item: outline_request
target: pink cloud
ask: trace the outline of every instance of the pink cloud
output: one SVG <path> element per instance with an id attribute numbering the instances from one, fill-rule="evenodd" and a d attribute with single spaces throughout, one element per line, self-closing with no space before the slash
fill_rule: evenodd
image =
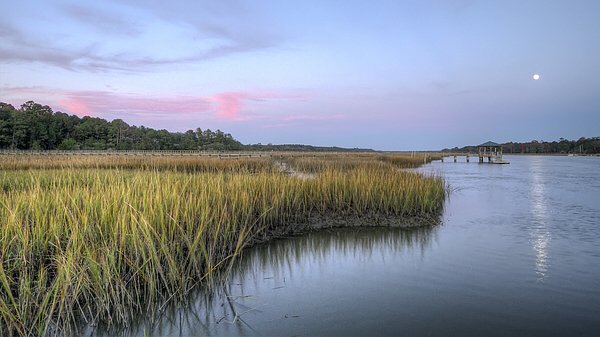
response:
<path id="1" fill-rule="evenodd" d="M 247 104 L 249 101 L 260 102 L 275 100 L 305 100 L 304 96 L 297 94 L 258 91 L 256 92 L 225 92 L 214 95 L 207 98 L 210 101 L 216 103 L 215 112 L 215 116 L 218 118 L 231 121 L 238 121 L 252 119 L 257 117 L 256 115 L 252 116 L 247 115 L 242 116 L 243 109 L 247 108 Z"/>
<path id="2" fill-rule="evenodd" d="M 1 90 L 8 94 L 10 100 L 14 102 L 33 99 L 46 104 L 54 102 L 56 109 L 82 116 L 95 116 L 109 119 L 118 118 L 145 124 L 182 124 L 184 120 L 191 121 L 197 121 L 201 119 L 218 119 L 226 122 L 237 121 L 263 120 L 273 123 L 287 123 L 299 121 L 340 119 L 343 115 L 288 115 L 284 111 L 267 113 L 256 105 L 279 101 L 302 101 L 306 99 L 302 94 L 287 92 L 255 91 L 233 91 L 217 93 L 211 96 L 155 96 L 107 91 L 91 91 L 61 90 L 42 87 L 6 87 Z"/>
<path id="3" fill-rule="evenodd" d="M 65 92 L 66 99 L 58 102 L 70 111 L 77 113 L 77 109 L 86 107 L 88 113 L 125 112 L 141 112 L 147 114 L 189 114 L 205 112 L 209 111 L 210 103 L 202 97 L 190 96 L 160 97 L 143 95 L 123 94 L 119 94 L 103 91 L 77 91 L 77 92 Z"/>
<path id="4" fill-rule="evenodd" d="M 216 103 L 216 116 L 219 118 L 229 120 L 237 120 L 241 119 L 240 117 L 241 101 L 244 99 L 250 98 L 249 94 L 241 92 L 225 92 L 209 97 L 209 101 L 210 100 Z"/>
<path id="5" fill-rule="evenodd" d="M 79 100 L 68 98 L 64 99 L 62 99 L 57 102 L 67 110 L 69 110 L 68 111 L 80 116 L 89 116 L 91 115 L 89 107 L 85 104 L 85 102 Z"/>
<path id="6" fill-rule="evenodd" d="M 55 102 L 61 110 L 79 115 L 100 115 L 114 113 L 168 115 L 175 115 L 205 113 L 210 112 L 211 104 L 207 99 L 199 96 L 155 96 L 135 94 L 125 94 L 106 91 L 88 91 L 60 90 L 41 87 L 6 87 L 2 89 L 11 101 L 26 100 L 39 100 L 47 103 Z"/>

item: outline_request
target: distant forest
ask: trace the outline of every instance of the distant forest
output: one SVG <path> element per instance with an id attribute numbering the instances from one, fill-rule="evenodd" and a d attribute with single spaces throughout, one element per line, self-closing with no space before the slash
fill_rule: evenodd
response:
<path id="1" fill-rule="evenodd" d="M 256 144 L 244 145 L 222 130 L 199 129 L 182 132 L 170 132 L 166 130 L 157 130 L 141 126 L 130 125 L 120 119 L 110 121 L 89 116 L 81 117 L 66 114 L 59 111 L 55 112 L 48 106 L 29 101 L 25 103 L 18 109 L 9 104 L 0 102 L 0 149 L 39 150 L 187 150 L 232 151 L 238 150 L 263 151 L 375 151 L 371 149 L 357 148 L 325 147 L 297 144 Z M 548 142 L 535 140 L 523 143 L 511 142 L 502 144 L 505 153 L 555 153 L 600 154 L 600 137 L 587 138 L 583 137 L 577 140 L 567 140 L 562 138 L 558 141 Z M 444 149 L 443 152 L 477 152 L 476 145 L 460 148 Z"/>
<path id="2" fill-rule="evenodd" d="M 600 153 L 600 137 L 587 138 L 583 137 L 576 140 L 569 140 L 561 138 L 557 141 L 541 141 L 533 140 L 529 142 L 525 142 L 521 143 L 517 142 L 510 142 L 501 144 L 503 148 L 503 153 L 546 154 L 596 154 Z M 477 146 L 467 146 L 462 148 L 444 149 L 443 152 L 477 152 Z"/>
<path id="3" fill-rule="evenodd" d="M 375 152 L 375 150 L 366 148 L 354 148 L 330 147 L 316 146 L 300 144 L 251 144 L 249 145 L 245 145 L 245 149 L 251 151 L 290 151 L 288 152 L 297 151 L 322 152 Z"/>
<path id="4" fill-rule="evenodd" d="M 245 150 L 252 151 L 375 151 L 370 149 L 331 147 L 324 147 L 296 144 L 275 145 L 271 144 L 258 144 L 244 145 L 235 139 L 228 133 L 199 128 L 181 133 L 130 125 L 120 119 L 116 119 L 110 122 L 104 119 L 86 116 L 81 118 L 77 116 L 54 111 L 48 106 L 29 101 L 25 103 L 18 109 L 9 104 L 0 102 L 0 149 L 35 150 L 192 150 L 225 151 Z"/>
<path id="5" fill-rule="evenodd" d="M 18 110 L 9 104 L 0 102 L 0 149 L 43 150 L 77 150 L 84 149 L 105 150 L 109 149 L 122 150 L 240 150 L 244 146 L 229 134 L 218 130 L 202 129 L 190 130 L 183 133 L 129 125 L 121 119 L 116 119 L 110 122 L 100 118 L 88 117 L 80 117 L 59 112 L 53 112 L 50 107 L 30 101 L 23 104 Z"/>

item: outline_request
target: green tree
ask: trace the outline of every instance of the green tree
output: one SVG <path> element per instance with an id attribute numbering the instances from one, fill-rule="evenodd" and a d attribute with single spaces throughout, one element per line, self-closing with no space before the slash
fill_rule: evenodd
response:
<path id="1" fill-rule="evenodd" d="M 197 127 L 196 131 L 189 130 L 184 133 L 179 132 L 173 133 L 166 130 L 156 130 L 151 128 L 131 126 L 119 119 L 109 122 L 103 119 L 86 116 L 82 118 L 57 111 L 53 112 L 50 107 L 36 103 L 29 100 L 16 110 L 12 105 L 0 102 L 0 148 L 33 149 L 49 150 L 54 149 L 119 149 L 123 150 L 132 149 L 155 150 L 189 150 L 201 148 L 210 149 L 240 149 L 244 147 L 230 135 L 219 130 L 214 132 L 209 129 L 203 130 Z"/>
<path id="2" fill-rule="evenodd" d="M 31 146 L 31 127 L 30 117 L 25 113 L 21 111 L 17 110 L 13 115 L 13 124 L 12 133 L 11 148 L 16 149 L 29 149 Z"/>
<path id="3" fill-rule="evenodd" d="M 196 150 L 198 147 L 198 140 L 196 134 L 193 130 L 189 130 L 184 133 L 181 145 L 182 149 L 189 150 Z"/>
<path id="4" fill-rule="evenodd" d="M 8 148 L 12 145 L 13 123 L 13 116 L 15 113 L 15 109 L 12 105 L 4 103 L 0 103 L 0 148 Z"/>
<path id="5" fill-rule="evenodd" d="M 80 149 L 80 147 L 76 140 L 72 138 L 66 138 L 58 145 L 58 149 L 61 150 L 76 150 Z"/>

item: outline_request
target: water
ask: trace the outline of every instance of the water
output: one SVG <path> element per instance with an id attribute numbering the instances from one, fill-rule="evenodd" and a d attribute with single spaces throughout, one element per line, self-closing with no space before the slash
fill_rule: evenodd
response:
<path id="1" fill-rule="evenodd" d="M 169 308 L 159 320 L 143 319 L 123 334 L 132 336 L 153 335 L 176 336 L 210 335 L 215 336 L 367 336 L 382 335 L 405 336 L 568 336 L 600 336 L 600 158 L 580 157 L 506 156 L 511 165 L 495 165 L 471 163 L 432 163 L 419 171 L 442 173 L 452 188 L 441 226 L 411 231 L 385 228 L 347 229 L 316 232 L 255 247 L 246 252 L 226 283 L 211 292 L 201 291 L 193 295 L 191 306 L 184 308 Z M 98 336 L 109 333 L 94 331 Z"/>

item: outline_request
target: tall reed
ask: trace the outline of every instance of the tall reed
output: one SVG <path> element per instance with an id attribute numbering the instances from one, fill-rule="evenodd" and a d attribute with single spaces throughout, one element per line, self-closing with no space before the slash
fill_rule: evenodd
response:
<path id="1" fill-rule="evenodd" d="M 331 216 L 348 220 L 360 218 L 372 221 L 389 217 L 407 220 L 417 218 L 433 219 L 442 210 L 445 194 L 442 178 L 379 167 L 327 168 L 312 179 L 298 179 L 261 165 L 259 170 L 245 170 L 251 164 L 245 163 L 237 171 L 226 166 L 213 170 L 198 170 L 134 169 L 130 167 L 0 170 L 0 333 L 21 335 L 42 334 L 67 328 L 80 321 L 126 324 L 135 313 L 145 310 L 148 304 L 184 300 L 188 291 L 218 270 L 224 268 L 248 246 L 275 236 L 309 228 L 313 218 L 323 219 Z"/>
<path id="2" fill-rule="evenodd" d="M 166 170 L 189 172 L 217 172 L 221 171 L 244 172 L 252 173 L 253 172 L 274 170 L 272 160 L 266 157 L 256 158 L 242 158 L 194 156 L 123 156 L 109 155 L 105 156 L 95 155 L 84 156 L 62 155 L 6 155 L 0 157 L 0 170 L 56 169 L 72 169 L 76 168 L 97 169 Z"/>
<path id="3" fill-rule="evenodd" d="M 419 154 L 415 155 L 401 154 L 370 154 L 366 153 L 359 156 L 350 154 L 342 155 L 322 155 L 311 157 L 293 157 L 287 156 L 282 159 L 289 163 L 295 170 L 310 173 L 321 172 L 325 170 L 332 169 L 344 171 L 359 168 L 382 169 L 407 168 L 414 168 L 440 158 L 429 154 Z"/>

